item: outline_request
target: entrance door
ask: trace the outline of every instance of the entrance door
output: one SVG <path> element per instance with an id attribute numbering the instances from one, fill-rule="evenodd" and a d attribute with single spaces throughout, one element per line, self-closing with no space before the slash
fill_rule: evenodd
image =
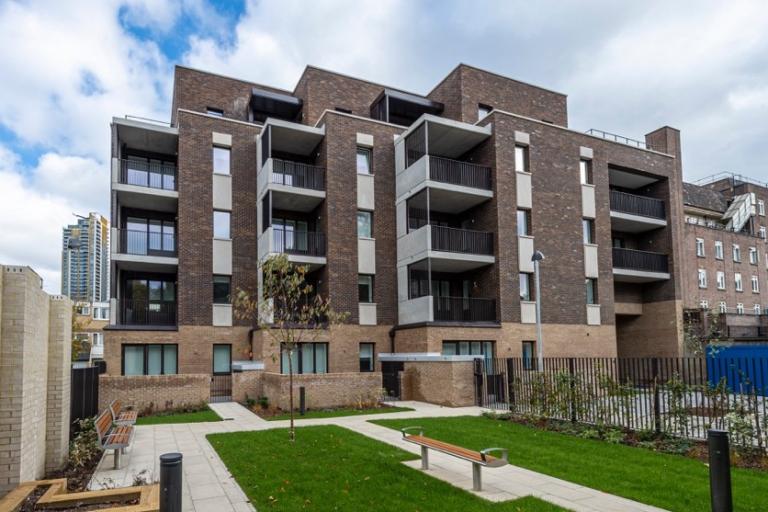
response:
<path id="1" fill-rule="evenodd" d="M 381 363 L 382 367 L 382 386 L 385 390 L 389 398 L 397 399 L 401 399 L 401 373 L 405 367 L 403 362 L 384 361 Z"/>
<path id="2" fill-rule="evenodd" d="M 213 344 L 213 358 L 211 384 L 211 402 L 222 402 L 231 401 L 232 388 L 231 377 L 231 344 Z"/>

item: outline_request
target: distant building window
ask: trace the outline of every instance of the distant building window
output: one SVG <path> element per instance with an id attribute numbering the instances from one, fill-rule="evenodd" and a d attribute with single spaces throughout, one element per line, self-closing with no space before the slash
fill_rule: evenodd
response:
<path id="1" fill-rule="evenodd" d="M 593 172 L 592 167 L 592 161 L 583 159 L 579 163 L 580 175 L 580 179 L 582 184 L 594 184 Z"/>
<path id="2" fill-rule="evenodd" d="M 372 238 L 372 212 L 366 211 L 357 211 L 357 226 L 358 238 Z"/>
<path id="3" fill-rule="evenodd" d="M 698 284 L 699 288 L 706 288 L 707 286 L 707 277 L 706 270 L 702 269 L 698 269 Z"/>
<path id="4" fill-rule="evenodd" d="M 360 343 L 359 354 L 360 372 L 370 372 L 374 371 L 374 361 L 375 343 Z"/>
<path id="5" fill-rule="evenodd" d="M 585 280 L 586 290 L 586 303 L 592 305 L 599 304 L 598 291 L 597 283 L 597 279 L 593 278 L 588 278 Z"/>
<path id="6" fill-rule="evenodd" d="M 743 288 L 742 277 L 741 273 L 735 273 L 734 277 L 735 279 L 735 288 L 737 292 L 739 292 L 743 291 Z"/>
<path id="7" fill-rule="evenodd" d="M 206 112 L 209 115 L 220 117 L 224 117 L 224 112 L 222 109 L 211 107 L 207 107 Z"/>
<path id="8" fill-rule="evenodd" d="M 360 274 L 358 277 L 358 285 L 359 303 L 373 303 L 373 276 Z"/>
<path id="9" fill-rule="evenodd" d="M 372 174 L 372 163 L 371 158 L 372 154 L 371 149 L 362 147 L 357 147 L 356 158 L 357 173 L 362 174 Z"/>
<path id="10" fill-rule="evenodd" d="M 481 120 L 491 112 L 493 108 L 491 106 L 483 104 L 478 104 L 478 120 Z"/>
<path id="11" fill-rule="evenodd" d="M 519 273 L 520 299 L 522 301 L 531 301 L 535 300 L 534 298 L 532 282 L 533 276 L 531 273 Z"/>
<path id="12" fill-rule="evenodd" d="M 518 236 L 531 236 L 531 214 L 530 210 L 517 209 L 517 232 Z"/>
<path id="13" fill-rule="evenodd" d="M 727 306 L 726 302 L 722 301 L 720 302 L 719 303 L 719 312 L 720 314 L 724 314 L 727 313 Z"/>
<path id="14" fill-rule="evenodd" d="M 739 315 L 743 315 L 744 313 L 744 305 L 741 303 L 737 303 L 736 308 L 736 313 Z"/>
<path id="15" fill-rule="evenodd" d="M 527 146 L 516 145 L 514 149 L 515 163 L 515 170 L 519 172 L 529 172 L 529 150 Z"/>
<path id="16" fill-rule="evenodd" d="M 749 263 L 753 265 L 757 265 L 759 260 L 758 253 L 758 249 L 755 247 L 750 247 L 749 250 Z"/>
<path id="17" fill-rule="evenodd" d="M 705 249 L 704 240 L 701 238 L 696 238 L 696 253 L 698 257 L 704 257 L 705 255 Z"/>
<path id="18" fill-rule="evenodd" d="M 724 254 L 723 245 L 722 241 L 715 241 L 715 258 L 719 260 L 723 260 L 724 258 Z"/>
<path id="19" fill-rule="evenodd" d="M 230 149 L 217 146 L 213 146 L 213 173 L 229 175 L 230 173 Z"/>
<path id="20" fill-rule="evenodd" d="M 127 376 L 134 375 L 152 375 L 177 374 L 177 355 L 178 348 L 176 344 L 122 344 L 122 374 Z"/>
<path id="21" fill-rule="evenodd" d="M 752 275 L 751 278 L 751 282 L 752 292 L 757 293 L 759 293 L 759 279 L 757 275 Z"/>
<path id="22" fill-rule="evenodd" d="M 221 275 L 213 275 L 213 304 L 231 304 L 231 276 Z"/>
<path id="23" fill-rule="evenodd" d="M 758 210 L 758 214 L 762 216 L 765 216 L 765 204 L 764 200 L 758 200 L 757 202 Z"/>
<path id="24" fill-rule="evenodd" d="M 583 242 L 586 244 L 595 244 L 595 231 L 594 220 L 590 219 L 582 219 L 583 233 Z"/>
<path id="25" fill-rule="evenodd" d="M 740 246 L 736 244 L 734 244 L 732 248 L 733 256 L 733 261 L 735 262 L 739 262 L 741 261 L 741 257 Z"/>
<path id="26" fill-rule="evenodd" d="M 722 271 L 717 271 L 716 278 L 717 284 L 717 288 L 720 290 L 725 290 L 726 286 L 726 280 L 725 273 Z"/>
<path id="27" fill-rule="evenodd" d="M 299 374 L 323 374 L 328 372 L 328 343 L 298 343 L 290 355 L 291 365 L 294 373 Z M 281 345 L 281 373 L 285 374 L 289 373 L 289 354 L 284 345 Z"/>
<path id="28" fill-rule="evenodd" d="M 766 228 L 765 226 L 761 226 L 759 229 L 759 237 L 763 239 L 764 240 L 767 238 L 766 233 Z"/>
<path id="29" fill-rule="evenodd" d="M 709 305 L 708 300 L 704 299 L 703 298 L 700 302 L 700 309 L 707 310 L 709 309 Z"/>
<path id="30" fill-rule="evenodd" d="M 754 312 L 754 314 L 759 316 L 760 315 L 762 314 L 762 308 L 760 304 L 755 304 L 753 308 Z"/>
<path id="31" fill-rule="evenodd" d="M 231 215 L 230 212 L 222 211 L 213 211 L 213 235 L 215 239 L 231 239 L 230 226 L 230 219 Z"/>

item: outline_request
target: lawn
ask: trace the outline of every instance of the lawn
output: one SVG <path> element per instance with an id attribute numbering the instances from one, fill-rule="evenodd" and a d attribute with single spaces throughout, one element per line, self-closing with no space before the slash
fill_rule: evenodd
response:
<path id="1" fill-rule="evenodd" d="M 296 511 L 301 510 L 329 510 L 352 511 L 373 510 L 387 512 L 552 512 L 564 509 L 531 497 L 494 504 L 402 464 L 402 461 L 419 458 L 407 452 L 337 426 L 313 426 L 297 428 L 295 443 L 289 443 L 287 429 L 207 435 L 208 439 L 240 486 L 258 510 Z M 469 463 L 466 472 L 471 475 Z"/>
<path id="2" fill-rule="evenodd" d="M 302 416 L 297 412 L 294 413 L 294 419 L 329 418 L 336 417 L 362 415 L 375 414 L 382 414 L 400 412 L 413 411 L 413 409 L 405 407 L 388 407 L 366 408 L 362 409 L 350 408 L 319 410 L 309 410 Z M 290 419 L 290 413 L 282 413 L 277 415 L 265 418 L 269 421 L 277 421 Z"/>
<path id="3" fill-rule="evenodd" d="M 138 417 L 136 425 L 154 425 L 163 424 L 186 423 L 211 422 L 222 421 L 221 417 L 207 406 L 205 408 L 197 411 L 185 412 L 179 412 L 159 413 L 154 415 Z"/>
<path id="4" fill-rule="evenodd" d="M 690 458 L 654 452 L 646 449 L 608 443 L 604 441 L 582 439 L 574 436 L 532 428 L 510 422 L 478 417 L 461 417 L 457 418 L 432 418 L 401 420 L 371 420 L 371 422 L 395 429 L 416 425 L 423 427 L 427 436 L 476 450 L 496 446 L 509 448 L 510 463 L 606 492 L 673 511 L 686 511 L 697 512 L 710 510 L 708 468 L 704 463 Z M 738 512 L 765 511 L 768 494 L 768 473 L 753 470 L 732 469 L 734 508 Z"/>

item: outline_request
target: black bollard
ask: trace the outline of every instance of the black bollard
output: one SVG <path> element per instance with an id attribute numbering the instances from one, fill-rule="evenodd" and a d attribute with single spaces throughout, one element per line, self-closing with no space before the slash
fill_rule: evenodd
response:
<path id="1" fill-rule="evenodd" d="M 300 411 L 300 415 L 304 417 L 306 409 L 305 396 L 305 387 L 303 386 L 302 385 L 299 389 Z"/>
<path id="2" fill-rule="evenodd" d="M 160 456 L 160 497 L 159 508 L 160 512 L 181 512 L 182 508 L 182 453 L 168 453 Z"/>
<path id="3" fill-rule="evenodd" d="M 712 512 L 732 512 L 733 508 L 732 503 L 732 496 L 730 466 L 729 440 L 727 431 L 711 429 L 708 432 L 709 465 L 710 480 L 711 508 Z"/>

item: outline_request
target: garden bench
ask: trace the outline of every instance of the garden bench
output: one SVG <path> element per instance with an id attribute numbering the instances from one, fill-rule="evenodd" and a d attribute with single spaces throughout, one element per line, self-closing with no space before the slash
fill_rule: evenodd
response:
<path id="1" fill-rule="evenodd" d="M 120 458 L 120 454 L 124 453 L 124 449 L 129 446 L 133 439 L 134 429 L 132 426 L 124 425 L 113 425 L 112 414 L 110 410 L 106 408 L 97 418 L 95 424 L 97 434 L 100 445 L 103 450 L 113 450 L 114 454 L 114 469 L 119 469 Z"/>
<path id="2" fill-rule="evenodd" d="M 422 427 L 414 426 L 401 429 L 403 440 L 419 445 L 421 449 L 421 467 L 424 471 L 429 469 L 428 449 L 431 449 L 471 462 L 473 470 L 473 491 L 482 491 L 481 467 L 500 467 L 508 464 L 508 450 L 503 448 L 488 448 L 478 452 L 433 439 L 424 436 Z M 500 458 L 489 454 L 493 452 L 499 452 Z M 413 430 L 418 430 L 419 434 L 408 434 Z"/>
<path id="3" fill-rule="evenodd" d="M 117 425 L 134 425 L 137 420 L 137 412 L 132 410 L 122 410 L 122 405 L 120 400 L 115 399 L 110 403 L 109 408 L 112 415 L 113 422 Z"/>

